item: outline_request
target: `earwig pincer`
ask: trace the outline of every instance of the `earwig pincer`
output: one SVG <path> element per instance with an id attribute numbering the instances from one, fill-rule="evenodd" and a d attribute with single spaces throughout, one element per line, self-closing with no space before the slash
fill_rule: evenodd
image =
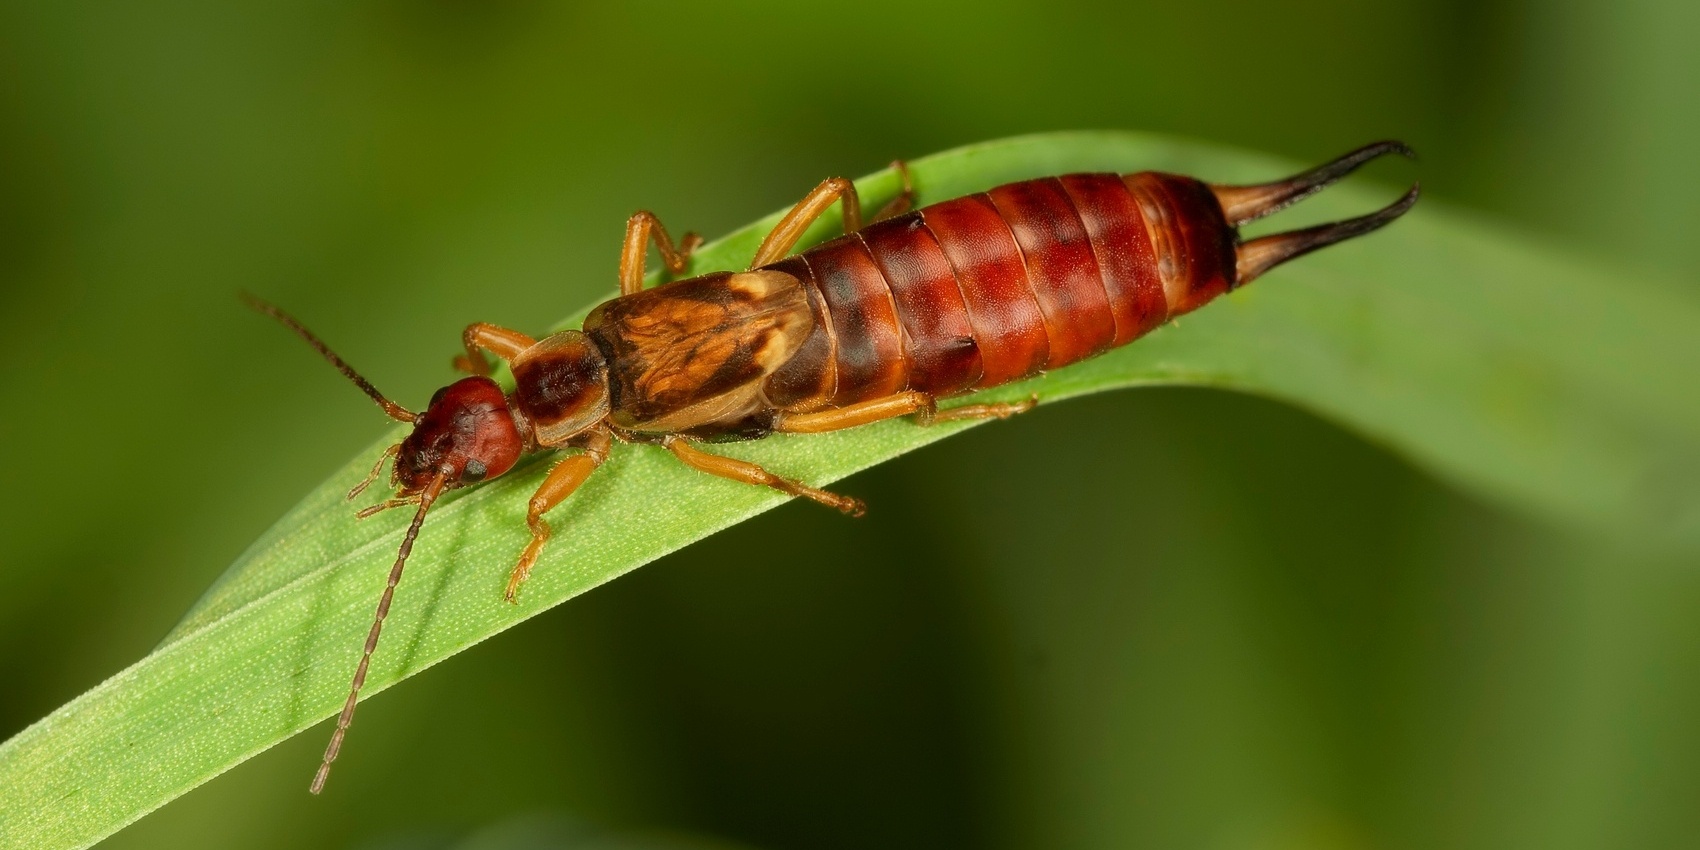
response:
<path id="1" fill-rule="evenodd" d="M 640 212 L 629 218 L 619 268 L 619 296 L 592 310 L 582 326 L 539 339 L 487 323 L 467 326 L 455 367 L 471 375 L 439 390 L 419 414 L 390 401 L 295 319 L 255 297 L 248 302 L 306 340 L 394 418 L 414 428 L 348 496 L 354 499 L 390 464 L 394 496 L 358 513 L 363 517 L 392 507 L 414 507 L 333 735 L 310 789 L 319 794 L 346 734 L 399 579 L 428 511 L 444 492 L 502 476 L 529 452 L 575 450 L 555 464 L 528 503 L 529 540 L 507 580 L 506 598 L 513 601 L 552 534 L 545 515 L 574 492 L 621 443 L 655 443 L 696 470 L 806 498 L 855 516 L 863 503 L 703 449 L 709 442 L 839 430 L 911 414 L 922 425 L 943 420 L 1002 418 L 1030 409 L 1037 400 L 939 407 L 937 402 L 1066 366 L 1129 342 L 1302 254 L 1375 230 L 1406 213 L 1419 198 L 1416 185 L 1392 205 L 1358 218 L 1241 241 L 1237 228 L 1323 189 L 1377 156 L 1412 153 L 1401 143 L 1384 140 L 1291 178 L 1261 185 L 1217 185 L 1159 172 L 1073 174 L 1014 183 L 910 211 L 915 194 L 902 163 L 903 191 L 864 225 L 856 188 L 843 178 L 826 179 L 785 215 L 761 244 L 747 270 L 713 273 L 644 289 L 646 249 L 653 240 L 668 271 L 680 275 L 700 240 L 691 233 L 675 244 L 652 213 Z M 845 236 L 791 255 L 804 230 L 835 203 L 840 204 Z M 515 388 L 503 391 L 485 351 L 510 364 Z"/>

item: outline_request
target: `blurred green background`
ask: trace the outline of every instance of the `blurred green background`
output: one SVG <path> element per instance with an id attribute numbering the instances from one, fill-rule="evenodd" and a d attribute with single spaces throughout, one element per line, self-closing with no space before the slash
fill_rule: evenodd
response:
<path id="1" fill-rule="evenodd" d="M 476 319 L 537 331 L 611 289 L 624 217 L 641 206 L 710 237 L 791 202 L 820 179 L 999 135 L 1109 126 L 1182 134 L 1317 161 L 1381 136 L 1414 143 L 1431 202 L 1471 207 L 1568 251 L 1693 290 L 1700 264 L 1690 245 L 1700 222 L 1698 5 L 1675 0 L 1361 3 L 1327 0 L 1013 4 L 551 4 L 441 2 L 0 4 L 0 469 L 0 737 L 7 737 L 146 653 L 249 541 L 385 427 L 379 414 L 292 339 L 236 304 L 243 287 L 290 307 L 395 398 L 416 404 L 446 379 L 459 328 Z M 110 847 L 446 848 L 487 825 L 567 818 L 616 830 L 669 829 L 761 847 L 1644 847 L 1700 844 L 1700 572 L 1689 555 L 1588 538 L 1461 492 L 1333 425 L 1271 402 L 1199 389 L 1100 395 L 978 430 L 853 478 L 842 487 L 873 505 L 862 522 L 791 504 L 678 553 L 508 632 L 371 702 L 325 798 L 305 794 L 323 727 L 253 759 L 108 840 Z"/>

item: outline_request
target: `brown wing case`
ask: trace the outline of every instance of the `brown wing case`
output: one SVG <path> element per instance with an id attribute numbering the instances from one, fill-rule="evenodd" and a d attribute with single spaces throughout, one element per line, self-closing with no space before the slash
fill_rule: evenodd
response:
<path id="1" fill-rule="evenodd" d="M 618 426 L 646 431 L 671 431 L 707 423 L 740 419 L 760 403 L 761 381 L 790 359 L 808 337 L 815 324 L 807 295 L 796 278 L 778 270 L 713 274 L 654 288 L 606 302 L 587 317 L 584 328 L 608 357 L 613 418 Z"/>

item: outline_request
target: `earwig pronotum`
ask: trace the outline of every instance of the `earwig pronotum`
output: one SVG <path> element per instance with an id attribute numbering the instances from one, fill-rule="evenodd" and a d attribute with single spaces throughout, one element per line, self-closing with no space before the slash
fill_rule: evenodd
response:
<path id="1" fill-rule="evenodd" d="M 358 512 L 361 518 L 392 507 L 416 507 L 380 600 L 342 712 L 310 790 L 319 794 L 346 734 L 402 570 L 429 510 L 442 493 L 503 475 L 526 453 L 577 448 L 553 467 L 530 501 L 527 520 L 532 536 L 509 577 L 505 596 L 512 602 L 552 533 L 544 515 L 574 492 L 607 458 L 615 442 L 657 444 L 700 471 L 801 496 L 856 516 L 864 504 L 699 448 L 703 442 L 759 438 L 775 432 L 820 433 L 912 414 L 922 424 L 955 419 L 1004 418 L 1030 409 L 1037 400 L 938 408 L 937 401 L 1035 375 L 1119 347 L 1302 254 L 1375 230 L 1406 213 L 1419 198 L 1417 185 L 1387 208 L 1358 218 L 1242 241 L 1237 228 L 1321 190 L 1375 157 L 1412 152 L 1400 142 L 1384 140 L 1285 180 L 1250 186 L 1213 185 L 1170 173 L 1076 174 L 1018 182 L 911 211 L 914 192 L 902 162 L 903 190 L 864 227 L 856 187 L 842 177 L 823 181 L 775 225 L 744 272 L 716 272 L 644 290 L 646 252 L 652 240 L 671 274 L 680 274 L 701 239 L 688 233 L 675 244 L 653 214 L 643 210 L 629 218 L 619 266 L 620 295 L 591 311 L 581 327 L 537 339 L 483 322 L 467 326 L 455 367 L 471 376 L 438 390 L 423 413 L 413 413 L 386 398 L 305 327 L 272 305 L 251 297 L 248 303 L 292 329 L 412 433 L 387 451 L 349 498 L 358 496 L 391 460 L 396 496 Z M 846 235 L 790 256 L 805 229 L 837 201 Z M 516 389 L 505 394 L 494 380 L 485 350 L 510 364 Z"/>

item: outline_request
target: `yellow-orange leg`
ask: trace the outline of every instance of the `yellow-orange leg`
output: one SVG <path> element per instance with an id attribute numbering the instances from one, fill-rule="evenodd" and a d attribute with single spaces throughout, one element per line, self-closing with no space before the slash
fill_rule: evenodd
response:
<path id="1" fill-rule="evenodd" d="M 911 173 L 906 163 L 901 160 L 891 162 L 891 167 L 899 173 L 901 181 L 901 192 L 878 210 L 869 223 L 878 222 L 906 212 L 913 208 L 916 193 L 913 185 Z"/>
<path id="2" fill-rule="evenodd" d="M 743 483 L 771 487 L 793 496 L 804 497 L 853 516 L 862 516 L 865 512 L 865 505 L 860 500 L 814 488 L 797 481 L 776 475 L 755 464 L 704 452 L 691 445 L 686 439 L 675 436 L 667 436 L 662 444 L 684 463 L 700 471 Z"/>
<path id="3" fill-rule="evenodd" d="M 619 268 L 620 295 L 628 295 L 641 291 L 646 272 L 646 255 L 649 242 L 652 238 L 668 271 L 675 275 L 683 272 L 690 256 L 702 243 L 702 238 L 694 232 L 686 232 L 676 247 L 658 218 L 648 211 L 639 211 L 629 218 Z"/>
<path id="4" fill-rule="evenodd" d="M 774 430 L 791 433 L 819 433 L 845 429 L 914 413 L 919 424 L 928 425 L 938 422 L 964 419 L 1007 418 L 1034 408 L 1038 400 L 1036 395 L 1022 402 L 974 404 L 939 410 L 933 397 L 921 392 L 909 391 L 825 411 L 795 414 L 780 413 L 775 417 Z"/>
<path id="5" fill-rule="evenodd" d="M 823 181 L 786 214 L 762 242 L 750 264 L 752 269 L 775 262 L 787 256 L 806 230 L 836 201 L 840 201 L 845 233 L 854 233 L 863 227 L 860 208 L 860 199 L 854 184 L 846 178 L 834 177 Z M 907 210 L 912 203 L 914 193 L 907 165 L 899 161 L 892 164 L 902 173 L 903 191 L 878 212 L 873 220 L 878 221 Z"/>
<path id="6" fill-rule="evenodd" d="M 390 446 L 381 454 L 371 469 L 367 477 L 349 491 L 346 496 L 347 500 L 351 501 L 356 498 L 370 486 L 379 476 L 385 463 L 396 456 L 401 447 L 399 443 Z"/>
<path id="7" fill-rule="evenodd" d="M 363 520 L 383 511 L 405 506 L 418 504 L 421 498 L 419 494 L 388 499 L 355 512 L 357 519 Z"/>
<path id="8" fill-rule="evenodd" d="M 466 353 L 455 357 L 453 363 L 454 369 L 476 375 L 488 376 L 494 371 L 494 367 L 479 349 L 486 349 L 502 360 L 509 361 L 536 343 L 534 339 L 520 332 L 487 323 L 472 323 L 463 332 L 463 343 Z"/>
<path id="9" fill-rule="evenodd" d="M 788 212 L 761 243 L 751 263 L 752 269 L 775 262 L 787 256 L 806 230 L 836 201 L 841 201 L 844 231 L 849 234 L 861 228 L 860 201 L 853 183 L 846 178 L 834 177 L 825 180 L 809 193 Z"/>
<path id="10" fill-rule="evenodd" d="M 610 438 L 605 431 L 593 431 L 587 437 L 583 454 L 567 457 L 555 465 L 528 504 L 527 522 L 533 537 L 522 553 L 510 576 L 505 593 L 508 603 L 516 602 L 519 589 L 528 577 L 543 547 L 551 537 L 552 530 L 542 516 L 570 496 L 607 459 L 611 446 Z"/>
<path id="11" fill-rule="evenodd" d="M 917 411 L 917 422 L 924 426 L 946 421 L 984 419 L 1006 419 L 1012 416 L 1032 410 L 1039 403 L 1038 394 L 1032 394 L 1028 398 L 1018 402 L 1008 403 L 982 403 L 963 405 L 945 409 L 937 409 L 935 405 Z"/>

